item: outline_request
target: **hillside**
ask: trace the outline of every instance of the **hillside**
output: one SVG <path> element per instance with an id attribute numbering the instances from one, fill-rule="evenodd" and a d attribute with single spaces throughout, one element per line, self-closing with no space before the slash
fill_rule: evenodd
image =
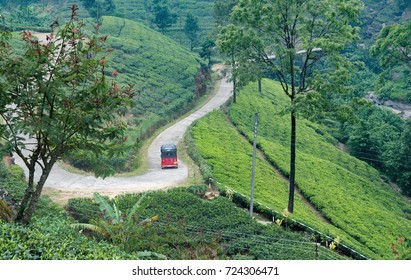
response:
<path id="1" fill-rule="evenodd" d="M 392 253 L 389 247 L 397 238 L 404 235 L 411 226 L 410 216 L 411 206 L 388 186 L 382 180 L 378 172 L 367 164 L 343 152 L 336 147 L 337 142 L 321 126 L 299 118 L 297 133 L 297 174 L 296 180 L 302 196 L 296 197 L 296 210 L 292 217 L 319 230 L 341 238 L 342 242 L 372 258 L 392 258 Z M 256 85 L 249 85 L 240 93 L 238 102 L 229 107 L 229 116 L 235 126 L 229 123 L 220 114 L 216 113 L 197 123 L 192 132 L 195 145 L 209 167 L 211 175 L 219 182 L 233 190 L 249 196 L 251 156 L 251 144 L 253 133 L 254 113 L 259 112 L 260 117 L 258 141 L 259 148 L 264 156 L 257 161 L 256 182 L 256 201 L 279 213 L 287 206 L 287 177 L 289 165 L 289 125 L 288 116 L 281 113 L 286 107 L 287 101 L 278 85 L 267 80 L 263 82 L 264 94 L 258 95 Z M 248 141 L 241 140 L 241 134 L 245 135 Z"/>
<path id="2" fill-rule="evenodd" d="M 108 43 L 113 49 L 110 59 L 108 74 L 118 70 L 119 74 L 116 79 L 123 84 L 133 83 L 138 93 L 135 98 L 135 104 L 132 110 L 134 131 L 144 134 L 153 126 L 158 126 L 160 122 L 170 121 L 177 115 L 192 107 L 195 100 L 195 76 L 199 73 L 201 65 L 198 57 L 167 37 L 139 23 L 130 20 L 114 17 L 103 17 L 103 23 L 99 32 L 108 36 Z"/>
<path id="3" fill-rule="evenodd" d="M 183 30 L 187 14 L 191 14 L 198 19 L 199 31 L 199 38 L 203 39 L 214 30 L 214 20 L 212 16 L 213 0 L 200 0 L 202 1 L 188 0 L 181 1 L 173 0 L 168 0 L 169 9 L 173 12 L 177 14 L 177 22 L 168 29 L 166 34 L 170 36 L 178 42 L 187 47 L 190 46 Z M 130 19 L 144 23 L 146 25 L 156 29 L 156 26 L 152 23 L 153 15 L 152 1 L 142 0 L 114 0 L 118 10 L 122 13 L 125 18 Z"/>

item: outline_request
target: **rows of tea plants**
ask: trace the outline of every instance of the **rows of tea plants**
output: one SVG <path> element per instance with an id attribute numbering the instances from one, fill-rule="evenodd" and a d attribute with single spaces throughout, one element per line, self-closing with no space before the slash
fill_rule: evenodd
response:
<path id="1" fill-rule="evenodd" d="M 374 252 L 378 257 L 385 258 L 392 256 L 389 247 L 392 241 L 401 236 L 408 237 L 411 226 L 410 217 L 411 205 L 407 202 L 387 184 L 383 182 L 377 171 L 364 162 L 358 160 L 339 150 L 323 128 L 306 120 L 299 118 L 297 125 L 297 169 L 296 180 L 300 190 L 334 225 L 350 234 L 354 238 L 365 245 Z M 251 139 L 253 129 L 250 123 L 250 116 L 256 111 L 260 112 L 259 146 L 270 162 L 279 167 L 284 174 L 288 174 L 288 157 L 283 155 L 288 154 L 288 144 L 283 140 L 289 138 L 289 116 L 280 113 L 288 104 L 287 98 L 282 92 L 279 86 L 266 80 L 263 86 L 265 90 L 263 96 L 256 93 L 256 85 L 251 85 L 243 91 L 237 104 L 230 108 L 230 116 L 241 132 Z M 284 154 L 277 153 L 281 149 Z"/>
<path id="2" fill-rule="evenodd" d="M 343 258 L 331 250 L 319 246 L 317 256 L 315 244 L 310 235 L 297 234 L 287 231 L 276 225 L 264 226 L 251 219 L 248 213 L 237 207 L 228 199 L 224 197 L 217 197 L 210 201 L 200 198 L 204 193 L 206 186 L 193 186 L 188 188 L 179 188 L 166 191 L 151 192 L 144 199 L 147 206 L 139 215 L 143 218 L 158 215 L 158 219 L 144 230 L 139 232 L 140 237 L 128 242 L 125 247 L 132 251 L 149 251 L 165 255 L 170 259 L 308 259 L 338 259 Z M 99 218 L 99 212 L 96 208 L 95 202 L 89 199 L 70 199 L 67 210 L 75 217 L 85 222 Z M 125 214 L 139 199 L 142 194 L 126 194 L 114 198 L 109 202 L 115 206 Z"/>
<path id="3" fill-rule="evenodd" d="M 216 111 L 200 120 L 193 126 L 191 132 L 194 143 L 194 147 L 201 156 L 202 160 L 206 163 L 214 180 L 220 183 L 224 189 L 230 189 L 247 197 L 250 196 L 251 169 L 252 155 L 252 147 L 248 141 L 238 133 L 237 129 L 228 123 L 226 116 L 221 112 Z M 288 182 L 262 157 L 258 157 L 256 161 L 255 186 L 254 197 L 256 202 L 269 208 L 278 213 L 282 213 L 287 206 L 288 194 Z M 357 241 L 344 231 L 332 225 L 309 204 L 305 202 L 301 196 L 296 196 L 295 201 L 295 212 L 288 218 L 293 218 L 318 231 L 342 239 L 343 243 L 369 256 L 375 257 L 372 251 L 362 244 Z M 287 156 L 285 149 L 280 156 L 286 158 Z"/>
<path id="4" fill-rule="evenodd" d="M 89 260 L 138 259 L 137 255 L 128 253 L 121 250 L 105 241 L 96 242 L 80 234 L 70 226 L 73 222 L 72 218 L 68 216 L 64 209 L 50 201 L 49 199 L 42 197 L 31 223 L 29 226 L 20 225 L 13 222 L 7 222 L 0 220 L 0 260 L 18 259 L 21 260 L 46 260 L 85 259 Z M 10 169 L 6 168 L 0 162 L 0 194 L 5 193 L 0 200 L 4 199 L 13 208 L 19 205 L 15 202 L 21 200 L 26 186 L 24 174 L 20 167 L 14 166 Z"/>
<path id="5" fill-rule="evenodd" d="M 200 68 L 198 57 L 182 47 L 172 40 L 153 30 L 139 23 L 133 21 L 115 17 L 103 17 L 103 23 L 99 31 L 101 34 L 108 35 L 108 44 L 113 48 L 107 70 L 108 73 L 119 72 L 116 78 L 120 84 L 134 84 L 136 92 L 134 107 L 132 111 L 135 129 L 142 134 L 152 125 L 164 119 L 170 120 L 179 112 L 183 111 L 194 102 L 194 79 Z"/>
<path id="6" fill-rule="evenodd" d="M 167 29 L 166 34 L 187 47 L 189 47 L 189 43 L 184 33 L 184 27 L 187 14 L 191 14 L 198 19 L 198 23 L 199 29 L 198 33 L 200 41 L 213 31 L 214 25 L 214 19 L 212 15 L 214 1 L 210 0 L 186 0 L 182 1 L 172 0 L 168 0 L 168 6 L 170 11 L 177 14 L 177 22 Z M 150 26 L 155 29 L 157 28 L 152 21 L 154 17 L 150 7 L 150 1 L 142 0 L 114 0 L 117 7 L 117 12 L 122 13 L 122 17 L 143 23 L 148 26 Z"/>

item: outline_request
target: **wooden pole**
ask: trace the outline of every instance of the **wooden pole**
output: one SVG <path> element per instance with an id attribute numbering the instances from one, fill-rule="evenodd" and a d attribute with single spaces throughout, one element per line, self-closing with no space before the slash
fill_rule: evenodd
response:
<path id="1" fill-rule="evenodd" d="M 252 217 L 253 213 L 253 209 L 254 193 L 255 175 L 256 155 L 256 141 L 257 137 L 258 119 L 258 113 L 255 113 L 254 133 L 253 149 L 252 166 L 251 186 L 250 203 L 250 214 Z"/>

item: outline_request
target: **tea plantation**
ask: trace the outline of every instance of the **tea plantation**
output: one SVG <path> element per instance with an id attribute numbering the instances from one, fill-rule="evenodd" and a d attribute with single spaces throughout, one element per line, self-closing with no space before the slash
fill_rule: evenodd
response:
<path id="1" fill-rule="evenodd" d="M 297 123 L 297 172 L 296 179 L 301 195 L 296 197 L 296 207 L 292 217 L 321 231 L 341 238 L 342 242 L 371 258 L 384 259 L 394 257 L 390 245 L 402 236 L 407 236 L 411 227 L 410 215 L 411 211 L 410 204 L 381 179 L 378 172 L 365 163 L 350 156 L 337 148 L 336 141 L 321 126 L 300 118 Z M 192 137 L 198 152 L 209 167 L 211 175 L 218 181 L 233 190 L 249 196 L 252 145 L 254 114 L 258 111 L 260 118 L 258 133 L 258 146 L 262 154 L 257 163 L 255 199 L 259 202 L 280 213 L 286 208 L 288 196 L 287 181 L 282 176 L 287 176 L 289 165 L 289 151 L 288 142 L 290 130 L 288 114 L 283 113 L 289 103 L 278 84 L 268 80 L 263 81 L 263 95 L 259 94 L 255 84 L 247 86 L 240 94 L 237 103 L 231 105 L 227 117 L 220 112 L 216 112 L 198 122 L 192 129 Z M 320 215 L 312 210 L 312 206 L 319 211 Z"/>

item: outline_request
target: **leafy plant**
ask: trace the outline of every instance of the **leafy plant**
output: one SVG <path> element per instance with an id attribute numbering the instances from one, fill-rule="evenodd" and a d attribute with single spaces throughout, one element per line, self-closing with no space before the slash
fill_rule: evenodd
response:
<path id="1" fill-rule="evenodd" d="M 107 200 L 97 193 L 94 193 L 94 199 L 99 205 L 100 210 L 103 216 L 96 220 L 92 220 L 89 224 L 81 223 L 76 223 L 72 224 L 73 228 L 84 230 L 89 230 L 97 233 L 109 240 L 114 244 L 119 246 L 125 250 L 128 248 L 128 243 L 133 241 L 131 240 L 139 237 L 139 232 L 150 224 L 158 219 L 158 215 L 139 221 L 138 220 L 138 216 L 141 211 L 143 201 L 146 195 L 143 195 L 126 214 L 123 214 L 114 202 L 111 206 Z"/>

